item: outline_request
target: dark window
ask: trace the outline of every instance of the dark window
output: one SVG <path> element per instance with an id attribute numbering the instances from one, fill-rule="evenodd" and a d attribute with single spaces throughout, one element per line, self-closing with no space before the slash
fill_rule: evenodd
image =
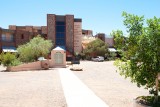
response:
<path id="1" fill-rule="evenodd" d="M 24 35 L 22 33 L 21 38 L 22 39 L 24 39 Z"/>
<path id="2" fill-rule="evenodd" d="M 58 46 L 65 47 L 66 43 L 65 45 L 65 26 L 66 28 L 65 23 L 64 21 L 56 21 L 56 44 L 54 45 Z"/>
<path id="3" fill-rule="evenodd" d="M 65 32 L 65 26 L 56 26 L 56 31 L 59 32 Z"/>
<path id="4" fill-rule="evenodd" d="M 56 38 L 65 38 L 65 33 L 58 32 L 57 34 L 56 32 Z"/>
<path id="5" fill-rule="evenodd" d="M 65 39 L 57 39 L 56 37 L 56 45 L 66 46 L 65 45 Z"/>
<path id="6" fill-rule="evenodd" d="M 56 25 L 65 25 L 65 22 L 56 22 Z"/>

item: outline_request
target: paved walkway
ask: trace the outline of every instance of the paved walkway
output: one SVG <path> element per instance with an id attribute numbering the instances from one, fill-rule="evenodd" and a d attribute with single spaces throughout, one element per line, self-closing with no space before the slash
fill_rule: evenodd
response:
<path id="1" fill-rule="evenodd" d="M 59 70 L 62 86 L 66 100 L 67 104 L 68 107 L 110 107 L 107 105 L 98 97 L 83 83 L 68 69 L 62 69 L 64 68 L 60 69 Z"/>

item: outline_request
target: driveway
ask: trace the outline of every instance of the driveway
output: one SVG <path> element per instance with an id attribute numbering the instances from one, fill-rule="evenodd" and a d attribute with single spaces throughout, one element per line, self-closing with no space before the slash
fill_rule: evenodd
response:
<path id="1" fill-rule="evenodd" d="M 63 91 L 65 88 L 64 89 L 65 84 L 64 83 L 62 88 L 62 85 L 61 80 L 62 80 L 67 82 L 69 77 L 61 73 L 66 72 L 68 71 L 63 68 L 56 68 L 54 69 L 48 70 L 34 71 L 12 72 L 0 72 L 0 107 L 67 107 L 66 98 Z M 72 74 L 76 75 L 77 80 L 81 85 L 81 82 L 77 79 L 79 79 L 91 90 L 100 98 L 110 107 L 132 107 L 132 102 L 135 97 L 142 95 L 148 95 L 148 91 L 142 88 L 138 88 L 135 83 L 131 83 L 129 79 L 125 79 L 116 72 L 116 67 L 113 66 L 113 61 L 104 62 L 100 62 L 82 61 L 80 65 L 79 66 L 83 67 L 83 71 L 73 71 Z M 76 83 L 74 83 L 74 79 L 72 83 L 76 85 L 72 85 L 71 86 L 69 81 L 68 83 L 70 86 L 68 88 L 72 89 L 78 87 Z M 4 69 L 5 68 L 0 67 L 0 71 Z M 60 73 L 59 71 L 63 69 L 64 71 Z M 63 79 L 64 76 L 67 80 Z M 87 88 L 83 88 L 83 90 L 85 89 Z"/>
<path id="2" fill-rule="evenodd" d="M 80 65 L 83 69 L 83 71 L 78 71 L 73 73 L 88 86 L 91 90 L 95 92 L 95 94 L 105 101 L 110 107 L 132 107 L 133 105 L 133 99 L 141 95 L 148 95 L 148 91 L 143 88 L 138 88 L 135 83 L 131 83 L 129 79 L 124 79 L 124 77 L 120 76 L 118 72 L 116 72 L 116 68 L 113 64 L 113 61 L 101 62 L 83 61 L 82 61 Z M 77 66 L 76 64 L 75 66 Z"/>

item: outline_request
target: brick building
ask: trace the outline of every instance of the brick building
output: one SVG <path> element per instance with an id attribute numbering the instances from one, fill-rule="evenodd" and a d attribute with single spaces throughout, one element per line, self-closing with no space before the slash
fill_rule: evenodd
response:
<path id="1" fill-rule="evenodd" d="M 53 41 L 54 45 L 54 47 L 59 46 L 66 50 L 67 56 L 70 57 L 75 53 L 73 52 L 81 52 L 82 48 L 81 44 L 82 32 L 82 19 L 74 18 L 74 15 L 63 15 L 47 14 L 47 26 L 21 26 L 11 25 L 10 24 L 9 29 L 4 29 L 0 28 L 0 51 L 2 51 L 6 49 L 11 50 L 9 49 L 15 50 L 18 46 L 28 42 L 31 39 L 39 34 L 45 38 Z"/>
<path id="2" fill-rule="evenodd" d="M 86 30 L 82 29 L 82 35 L 89 36 L 93 36 L 93 31 L 91 30 Z"/>
<path id="3" fill-rule="evenodd" d="M 99 33 L 95 35 L 95 37 L 100 39 L 106 43 L 107 43 L 109 48 L 113 48 L 114 46 L 114 38 L 112 36 L 104 34 L 105 33 Z"/>
<path id="4" fill-rule="evenodd" d="M 100 39 L 105 42 L 105 34 L 103 33 L 99 33 L 95 35 L 95 37 Z"/>

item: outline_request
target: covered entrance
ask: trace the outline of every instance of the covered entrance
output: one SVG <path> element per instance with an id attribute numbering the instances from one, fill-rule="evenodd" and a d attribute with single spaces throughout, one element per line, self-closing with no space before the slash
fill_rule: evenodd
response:
<path id="1" fill-rule="evenodd" d="M 66 67 L 66 51 L 63 49 L 59 47 L 57 47 L 51 51 L 51 59 L 53 67 Z"/>
<path id="2" fill-rule="evenodd" d="M 54 55 L 55 64 L 63 64 L 63 54 L 60 52 L 56 52 Z"/>

